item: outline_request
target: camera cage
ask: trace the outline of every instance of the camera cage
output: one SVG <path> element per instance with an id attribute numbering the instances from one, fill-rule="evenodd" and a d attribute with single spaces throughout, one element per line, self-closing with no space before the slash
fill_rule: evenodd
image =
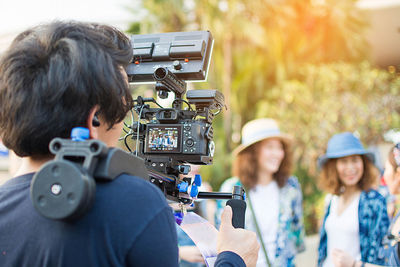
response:
<path id="1" fill-rule="evenodd" d="M 180 174 L 186 175 L 191 171 L 188 164 L 205 165 L 212 164 L 215 147 L 213 139 L 212 120 L 225 106 L 223 94 L 216 90 L 186 90 L 186 83 L 189 82 L 206 80 L 210 63 L 214 39 L 209 31 L 196 31 L 194 32 L 178 32 L 155 34 L 133 35 L 131 39 L 134 57 L 132 62 L 126 69 L 129 82 L 136 84 L 147 83 L 155 83 L 155 90 L 160 98 L 166 98 L 169 93 L 174 93 L 175 97 L 171 108 L 165 108 L 158 104 L 154 98 L 144 98 L 140 96 L 135 100 L 133 109 L 138 115 L 138 120 L 131 123 L 125 137 L 125 143 L 129 150 L 132 151 L 126 141 L 129 136 L 136 141 L 136 156 L 143 158 L 149 172 L 150 181 L 162 189 L 168 198 L 185 204 L 193 202 L 189 191 L 179 189 L 181 183 L 186 183 L 189 187 L 194 185 L 190 178 L 179 179 Z M 150 103 L 158 105 L 158 107 L 150 107 Z M 183 104 L 188 105 L 185 110 Z"/>

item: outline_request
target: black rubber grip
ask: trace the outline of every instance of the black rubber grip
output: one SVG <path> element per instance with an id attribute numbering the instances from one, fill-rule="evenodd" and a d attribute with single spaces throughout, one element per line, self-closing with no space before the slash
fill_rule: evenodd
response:
<path id="1" fill-rule="evenodd" d="M 244 200 L 236 199 L 229 199 L 226 204 L 230 206 L 231 206 L 233 213 L 232 220 L 232 224 L 234 228 L 244 228 L 245 224 L 245 219 L 246 203 Z"/>

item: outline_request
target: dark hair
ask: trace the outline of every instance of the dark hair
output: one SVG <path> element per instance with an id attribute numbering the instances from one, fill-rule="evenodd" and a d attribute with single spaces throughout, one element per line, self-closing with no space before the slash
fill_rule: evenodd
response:
<path id="1" fill-rule="evenodd" d="M 115 28 L 106 25 L 72 22 L 55 22 L 38 26 L 25 31 L 17 36 L 9 48 L 3 55 L 0 62 L 0 137 L 5 145 L 19 156 L 30 156 L 37 157 L 49 155 L 48 144 L 55 137 L 68 138 L 73 127 L 86 126 L 90 110 L 98 104 L 99 114 L 107 123 L 110 128 L 116 123 L 123 120 L 132 103 L 129 87 L 123 68 L 131 62 L 133 54 L 129 38 Z"/>
<path id="2" fill-rule="evenodd" d="M 251 189 L 256 186 L 258 182 L 259 163 L 259 151 L 261 147 L 260 145 L 261 141 L 250 146 L 238 154 L 234 161 L 232 168 L 232 171 L 235 176 L 237 176 L 246 189 Z M 279 187 L 283 187 L 286 183 L 291 173 L 292 169 L 292 153 L 290 147 L 282 141 L 284 152 L 284 157 L 279 168 L 277 172 L 273 174 L 273 178 L 277 183 Z"/>
<path id="3" fill-rule="evenodd" d="M 341 194 L 340 187 L 341 189 L 342 184 L 339 178 L 339 175 L 336 166 L 337 159 L 330 159 L 322 168 L 322 172 L 320 177 L 319 186 L 324 190 L 332 194 L 339 195 Z M 364 169 L 363 174 L 360 180 L 357 185 L 360 190 L 367 191 L 377 185 L 378 181 L 379 171 L 371 161 L 364 155 L 359 155 L 362 157 Z"/>

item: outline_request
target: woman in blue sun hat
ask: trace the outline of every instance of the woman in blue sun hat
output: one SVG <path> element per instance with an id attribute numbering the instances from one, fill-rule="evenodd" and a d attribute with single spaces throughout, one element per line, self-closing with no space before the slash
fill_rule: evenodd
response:
<path id="1" fill-rule="evenodd" d="M 367 263 L 378 264 L 384 264 L 384 252 L 382 242 L 389 225 L 385 198 L 372 188 L 377 185 L 379 173 L 374 164 L 374 155 L 366 150 L 356 136 L 348 131 L 333 136 L 328 143 L 326 154 L 320 157 L 318 161 L 319 166 L 322 170 L 320 181 L 320 186 L 332 196 L 328 201 L 323 223 L 320 233 L 320 242 L 318 252 L 318 266 L 328 267 L 333 266 L 340 266 L 344 255 L 352 259 L 352 266 L 358 267 L 363 266 Z"/>

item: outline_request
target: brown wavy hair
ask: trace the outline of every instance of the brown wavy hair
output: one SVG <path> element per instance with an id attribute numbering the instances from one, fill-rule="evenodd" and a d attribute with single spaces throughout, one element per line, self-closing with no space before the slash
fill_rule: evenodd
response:
<path id="1" fill-rule="evenodd" d="M 261 145 L 260 147 L 261 141 L 250 146 L 238 154 L 235 159 L 232 168 L 232 172 L 234 176 L 238 177 L 245 188 L 250 189 L 256 186 L 258 182 L 258 178 L 259 166 L 258 161 Z M 286 183 L 292 171 L 292 152 L 290 146 L 281 141 L 284 151 L 284 155 L 285 155 L 277 172 L 273 174 L 273 178 L 277 183 L 279 187 L 283 187 Z"/>
<path id="2" fill-rule="evenodd" d="M 339 195 L 341 194 L 340 189 L 343 185 L 339 178 L 339 175 L 337 171 L 336 165 L 337 159 L 330 159 L 323 167 L 320 177 L 319 184 L 320 188 L 332 194 Z M 357 185 L 361 190 L 366 191 L 377 186 L 378 184 L 379 171 L 369 159 L 364 155 L 359 155 L 362 157 L 364 168 L 363 174 L 360 180 Z"/>

